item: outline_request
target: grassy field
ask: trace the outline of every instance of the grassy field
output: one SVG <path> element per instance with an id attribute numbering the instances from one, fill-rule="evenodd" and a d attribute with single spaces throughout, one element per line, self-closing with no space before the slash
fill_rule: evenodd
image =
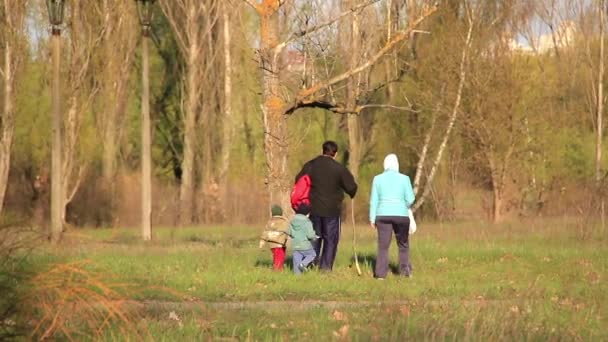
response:
<path id="1" fill-rule="evenodd" d="M 257 248 L 259 227 L 198 227 L 175 229 L 156 229 L 153 243 L 140 243 L 137 229 L 79 230 L 68 235 L 60 247 L 42 246 L 30 254 L 27 265 L 34 270 L 43 271 L 56 264 L 73 263 L 91 272 L 102 275 L 105 282 L 122 285 L 137 315 L 129 322 L 136 328 L 124 333 L 116 327 L 104 330 L 106 339 L 195 340 L 321 340 L 334 339 L 360 341 L 373 340 L 542 340 L 608 340 L 608 287 L 606 281 L 608 266 L 608 240 L 604 231 L 583 226 L 577 219 L 488 225 L 484 223 L 421 224 L 411 243 L 411 253 L 414 270 L 413 278 L 403 279 L 391 274 L 386 281 L 373 280 L 372 271 L 376 251 L 374 230 L 362 226 L 357 228 L 357 248 L 364 275 L 358 277 L 352 265 L 352 227 L 345 226 L 334 272 L 330 274 L 311 272 L 297 278 L 287 269 L 282 273 L 271 272 L 271 252 Z M 397 250 L 394 243 L 391 247 L 391 259 L 397 261 Z"/>

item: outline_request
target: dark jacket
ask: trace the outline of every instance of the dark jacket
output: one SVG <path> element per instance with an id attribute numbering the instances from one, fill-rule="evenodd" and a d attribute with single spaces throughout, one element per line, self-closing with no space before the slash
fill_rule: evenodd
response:
<path id="1" fill-rule="evenodd" d="M 316 216 L 331 217 L 340 216 L 341 210 L 341 204 L 344 197 L 343 193 L 346 192 L 352 199 L 355 195 L 358 188 L 353 176 L 348 169 L 330 157 L 326 156 L 318 156 L 318 157 L 306 163 L 300 172 L 296 177 L 296 181 L 306 173 L 310 176 L 312 185 L 310 193 L 310 197 L 312 209 L 311 214 Z"/>

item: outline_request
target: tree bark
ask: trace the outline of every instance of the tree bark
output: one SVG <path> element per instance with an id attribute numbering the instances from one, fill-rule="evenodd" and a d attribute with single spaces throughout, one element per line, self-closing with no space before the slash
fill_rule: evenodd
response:
<path id="1" fill-rule="evenodd" d="M 605 8 L 605 1 L 601 0 L 599 4 L 600 24 L 600 45 L 599 68 L 598 77 L 597 100 L 597 116 L 596 123 L 597 127 L 596 132 L 595 175 L 595 179 L 598 184 L 601 184 L 602 178 L 601 162 L 602 158 L 603 126 L 603 106 L 604 102 L 603 89 L 604 67 L 604 53 L 605 45 L 604 38 L 605 34 L 604 30 L 605 26 L 604 22 L 605 18 L 604 14 Z"/>
<path id="2" fill-rule="evenodd" d="M 279 76 L 279 53 L 273 49 L 279 44 L 279 14 L 280 0 L 264 0 L 257 9 L 260 16 L 261 32 L 261 55 L 263 87 L 263 98 L 262 109 L 264 129 L 264 147 L 267 165 L 267 180 L 270 203 L 280 204 L 284 208 L 290 208 L 289 194 L 291 183 L 287 173 L 287 161 L 288 147 L 286 118 L 284 114 L 285 102 L 281 96 L 281 84 Z"/>
<path id="3" fill-rule="evenodd" d="M 499 223 L 502 218 L 502 206 L 504 182 L 504 172 L 503 176 L 499 175 L 500 171 L 498 169 L 498 164 L 497 166 L 492 151 L 487 151 L 486 154 L 488 159 L 491 176 L 493 197 L 492 208 L 492 223 Z M 488 149 L 491 147 L 487 147 Z"/>
<path id="4" fill-rule="evenodd" d="M 195 153 L 194 149 L 196 134 L 196 113 L 199 107 L 199 99 L 195 91 L 198 81 L 194 72 L 188 72 L 187 79 L 187 93 L 186 108 L 184 114 L 184 144 L 182 166 L 182 175 L 180 189 L 180 226 L 191 225 L 193 217 L 194 173 L 194 161 Z M 188 60 L 188 64 L 187 68 L 191 70 L 195 67 L 195 63 L 199 60 L 197 56 L 199 52 L 195 42 L 192 44 Z"/>
<path id="5" fill-rule="evenodd" d="M 2 213 L 5 195 L 8 183 L 8 179 L 10 167 L 11 151 L 14 133 L 13 82 L 14 78 L 13 73 L 13 48 L 8 38 L 5 43 L 5 47 L 4 56 L 5 60 L 3 73 L 4 77 L 4 90 L 3 99 L 4 97 L 3 112 L 0 121 L 1 136 L 0 137 L 0 214 Z"/>
<path id="6" fill-rule="evenodd" d="M 19 67 L 23 59 L 23 46 L 22 41 L 26 40 L 24 36 L 25 25 L 24 22 L 26 15 L 28 6 L 28 2 L 24 0 L 16 3 L 9 0 L 2 0 L 3 15 L 0 18 L 0 39 L 3 43 L 4 65 L 0 66 L 0 76 L 3 80 L 3 101 L 0 111 L 0 215 L 2 214 L 9 178 L 12 150 L 15 128 L 15 86 L 18 75 L 20 71 Z"/>
<path id="7" fill-rule="evenodd" d="M 349 148 L 349 155 L 348 162 L 350 170 L 354 177 L 358 179 L 362 155 L 363 141 L 362 141 L 360 117 L 358 114 L 348 114 L 347 121 Z M 360 22 L 360 12 L 354 12 L 350 18 L 350 44 L 349 53 L 350 55 L 349 68 L 353 69 L 359 64 L 360 48 L 361 45 L 359 28 Z M 355 108 L 357 104 L 357 99 L 359 95 L 359 87 L 356 75 L 352 75 L 347 81 L 347 89 L 346 108 Z M 346 2 L 352 9 L 357 4 L 357 0 L 352 0 Z"/>
<path id="8" fill-rule="evenodd" d="M 62 123 L 60 97 L 60 37 L 57 33 L 52 36 L 53 58 L 53 66 L 52 113 L 52 160 L 51 189 L 51 242 L 56 243 L 59 241 L 63 228 L 62 229 L 63 188 L 61 184 L 62 174 L 62 134 L 61 129 Z"/>
<path id="9" fill-rule="evenodd" d="M 152 237 L 151 232 L 152 191 L 151 176 L 152 171 L 151 160 L 151 130 L 150 107 L 149 62 L 149 39 L 146 33 L 142 40 L 142 89 L 142 178 L 142 237 L 144 241 L 150 241 Z"/>
<path id="10" fill-rule="evenodd" d="M 221 206 L 221 214 L 225 217 L 224 208 L 227 207 L 226 199 L 227 199 L 228 172 L 230 165 L 231 147 L 234 134 L 234 122 L 232 110 L 232 59 L 230 46 L 231 44 L 231 38 L 229 4 L 226 0 L 223 6 L 223 20 L 224 76 L 224 116 L 222 121 L 223 127 L 221 149 L 221 162 L 219 174 L 219 183 L 221 200 L 223 204 Z"/>

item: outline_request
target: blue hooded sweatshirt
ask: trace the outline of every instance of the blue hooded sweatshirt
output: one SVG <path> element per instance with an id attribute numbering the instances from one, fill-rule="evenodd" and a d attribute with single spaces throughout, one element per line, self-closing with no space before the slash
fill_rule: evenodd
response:
<path id="1" fill-rule="evenodd" d="M 375 223 L 377 216 L 408 216 L 408 210 L 415 201 L 415 197 L 409 177 L 399 172 L 399 164 L 396 154 L 388 154 L 384 161 L 384 172 L 374 177 L 371 191 L 369 217 L 371 223 Z"/>

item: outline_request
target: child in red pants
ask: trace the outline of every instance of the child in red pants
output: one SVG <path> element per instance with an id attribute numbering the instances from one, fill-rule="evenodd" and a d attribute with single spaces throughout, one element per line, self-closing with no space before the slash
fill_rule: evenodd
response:
<path id="1" fill-rule="evenodd" d="M 283 211 L 280 206 L 275 204 L 271 208 L 271 212 L 272 216 L 267 223 L 265 228 L 260 238 L 260 248 L 263 248 L 266 243 L 271 250 L 273 255 L 273 269 L 280 272 L 283 268 L 286 252 L 286 245 L 288 236 L 286 232 L 288 228 L 289 224 L 288 220 L 283 216 Z"/>

